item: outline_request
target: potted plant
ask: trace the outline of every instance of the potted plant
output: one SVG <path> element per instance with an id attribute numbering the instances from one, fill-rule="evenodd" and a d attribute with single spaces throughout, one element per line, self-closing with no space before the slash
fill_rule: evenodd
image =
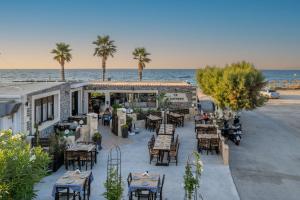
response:
<path id="1" fill-rule="evenodd" d="M 126 119 L 126 123 L 128 126 L 128 131 L 131 132 L 132 132 L 132 124 L 133 118 L 129 116 L 127 116 Z"/>
<path id="2" fill-rule="evenodd" d="M 51 160 L 50 167 L 53 172 L 57 171 L 63 164 L 64 162 L 64 152 L 66 148 L 66 142 L 64 138 L 54 134 L 50 136 L 50 141 L 49 154 L 51 158 Z"/>
<path id="3" fill-rule="evenodd" d="M 101 136 L 100 132 L 95 132 L 92 138 L 93 142 L 95 142 L 97 144 L 98 148 L 98 150 L 101 150 L 102 148 L 101 144 L 102 140 L 102 134 Z"/>
<path id="4" fill-rule="evenodd" d="M 124 138 L 128 138 L 128 126 L 129 125 L 125 124 L 121 126 L 122 136 Z"/>

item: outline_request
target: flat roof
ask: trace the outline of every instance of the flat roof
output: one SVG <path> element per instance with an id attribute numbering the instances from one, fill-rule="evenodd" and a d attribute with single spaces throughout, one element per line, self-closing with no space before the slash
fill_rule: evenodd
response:
<path id="1" fill-rule="evenodd" d="M 119 87 L 117 86 L 126 87 L 145 87 L 149 86 L 154 87 L 166 87 L 170 86 L 175 87 L 188 87 L 193 85 L 183 81 L 103 81 L 92 81 L 88 83 L 92 85 L 107 86 L 114 86 Z"/>
<path id="2" fill-rule="evenodd" d="M 6 82 L 0 82 L 0 97 L 11 96 L 20 96 L 31 93 L 50 88 L 55 86 L 64 84 L 64 82 L 10 82 L 4 83 Z"/>

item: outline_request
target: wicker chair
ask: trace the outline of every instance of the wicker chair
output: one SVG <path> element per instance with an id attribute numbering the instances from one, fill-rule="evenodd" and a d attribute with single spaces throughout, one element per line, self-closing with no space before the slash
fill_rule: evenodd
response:
<path id="1" fill-rule="evenodd" d="M 210 146 L 211 150 L 215 150 L 218 155 L 219 151 L 219 138 L 211 138 L 210 142 Z"/>
<path id="2" fill-rule="evenodd" d="M 65 161 L 65 167 L 67 171 L 69 166 L 71 163 L 73 167 L 73 171 L 75 168 L 75 162 L 79 161 L 78 160 L 78 155 L 77 153 L 72 151 L 67 151 L 67 149 L 64 153 Z"/>
<path id="3" fill-rule="evenodd" d="M 159 152 L 158 150 L 154 150 L 153 148 L 154 144 L 149 141 L 148 144 L 149 157 L 150 157 L 149 163 L 151 164 L 151 163 L 153 159 L 154 158 L 156 157 L 158 163 L 159 156 Z"/>
<path id="4" fill-rule="evenodd" d="M 89 151 L 77 151 L 77 152 L 79 156 L 79 168 L 81 171 L 81 166 L 84 166 L 84 164 L 87 171 L 88 168 L 88 163 L 90 163 L 90 169 L 92 169 L 94 164 L 93 153 L 93 151 L 87 152 Z"/>
<path id="5" fill-rule="evenodd" d="M 175 141 L 172 142 L 171 145 L 170 149 L 172 150 L 176 150 L 177 145 L 179 141 L 179 135 L 177 134 Z"/>
<path id="6" fill-rule="evenodd" d="M 176 163 L 176 167 L 178 164 L 178 158 L 179 144 L 181 143 L 177 143 L 176 148 L 172 150 L 172 148 L 170 151 L 168 155 L 168 162 L 171 163 Z"/>
<path id="7" fill-rule="evenodd" d="M 206 138 L 199 138 L 198 141 L 198 151 L 202 153 L 202 150 L 206 150 L 208 155 L 208 151 L 210 150 L 210 139 Z"/>

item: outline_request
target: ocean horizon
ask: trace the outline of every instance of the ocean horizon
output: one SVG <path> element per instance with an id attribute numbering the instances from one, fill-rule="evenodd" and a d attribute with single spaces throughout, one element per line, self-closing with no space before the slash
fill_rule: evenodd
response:
<path id="1" fill-rule="evenodd" d="M 60 79 L 60 74 L 59 69 L 0 69 L 0 82 L 23 81 L 47 81 L 49 80 L 54 81 Z M 196 82 L 195 77 L 195 73 L 196 69 L 145 69 L 143 72 L 143 80 L 150 80 L 157 81 L 161 80 L 168 81 L 186 81 L 195 84 Z M 66 80 L 73 81 L 86 81 L 97 80 L 101 79 L 102 75 L 102 69 L 65 69 Z M 138 80 L 137 69 L 125 69 L 109 68 L 107 70 L 106 77 L 111 79 L 113 81 L 129 81 Z M 300 70 L 283 70 L 261 70 L 267 80 L 300 80 Z"/>

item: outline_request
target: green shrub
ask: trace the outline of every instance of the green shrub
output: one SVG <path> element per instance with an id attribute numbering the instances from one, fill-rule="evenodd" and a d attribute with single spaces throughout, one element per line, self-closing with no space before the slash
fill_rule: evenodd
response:
<path id="1" fill-rule="evenodd" d="M 29 143 L 28 145 L 21 134 L 13 135 L 11 130 L 6 131 L 0 131 L 0 199 L 11 200 L 31 200 L 36 196 L 34 188 L 34 184 L 38 183 L 46 174 L 49 161 L 49 157 L 47 153 L 43 152 L 42 148 L 36 147 L 31 149 Z"/>

